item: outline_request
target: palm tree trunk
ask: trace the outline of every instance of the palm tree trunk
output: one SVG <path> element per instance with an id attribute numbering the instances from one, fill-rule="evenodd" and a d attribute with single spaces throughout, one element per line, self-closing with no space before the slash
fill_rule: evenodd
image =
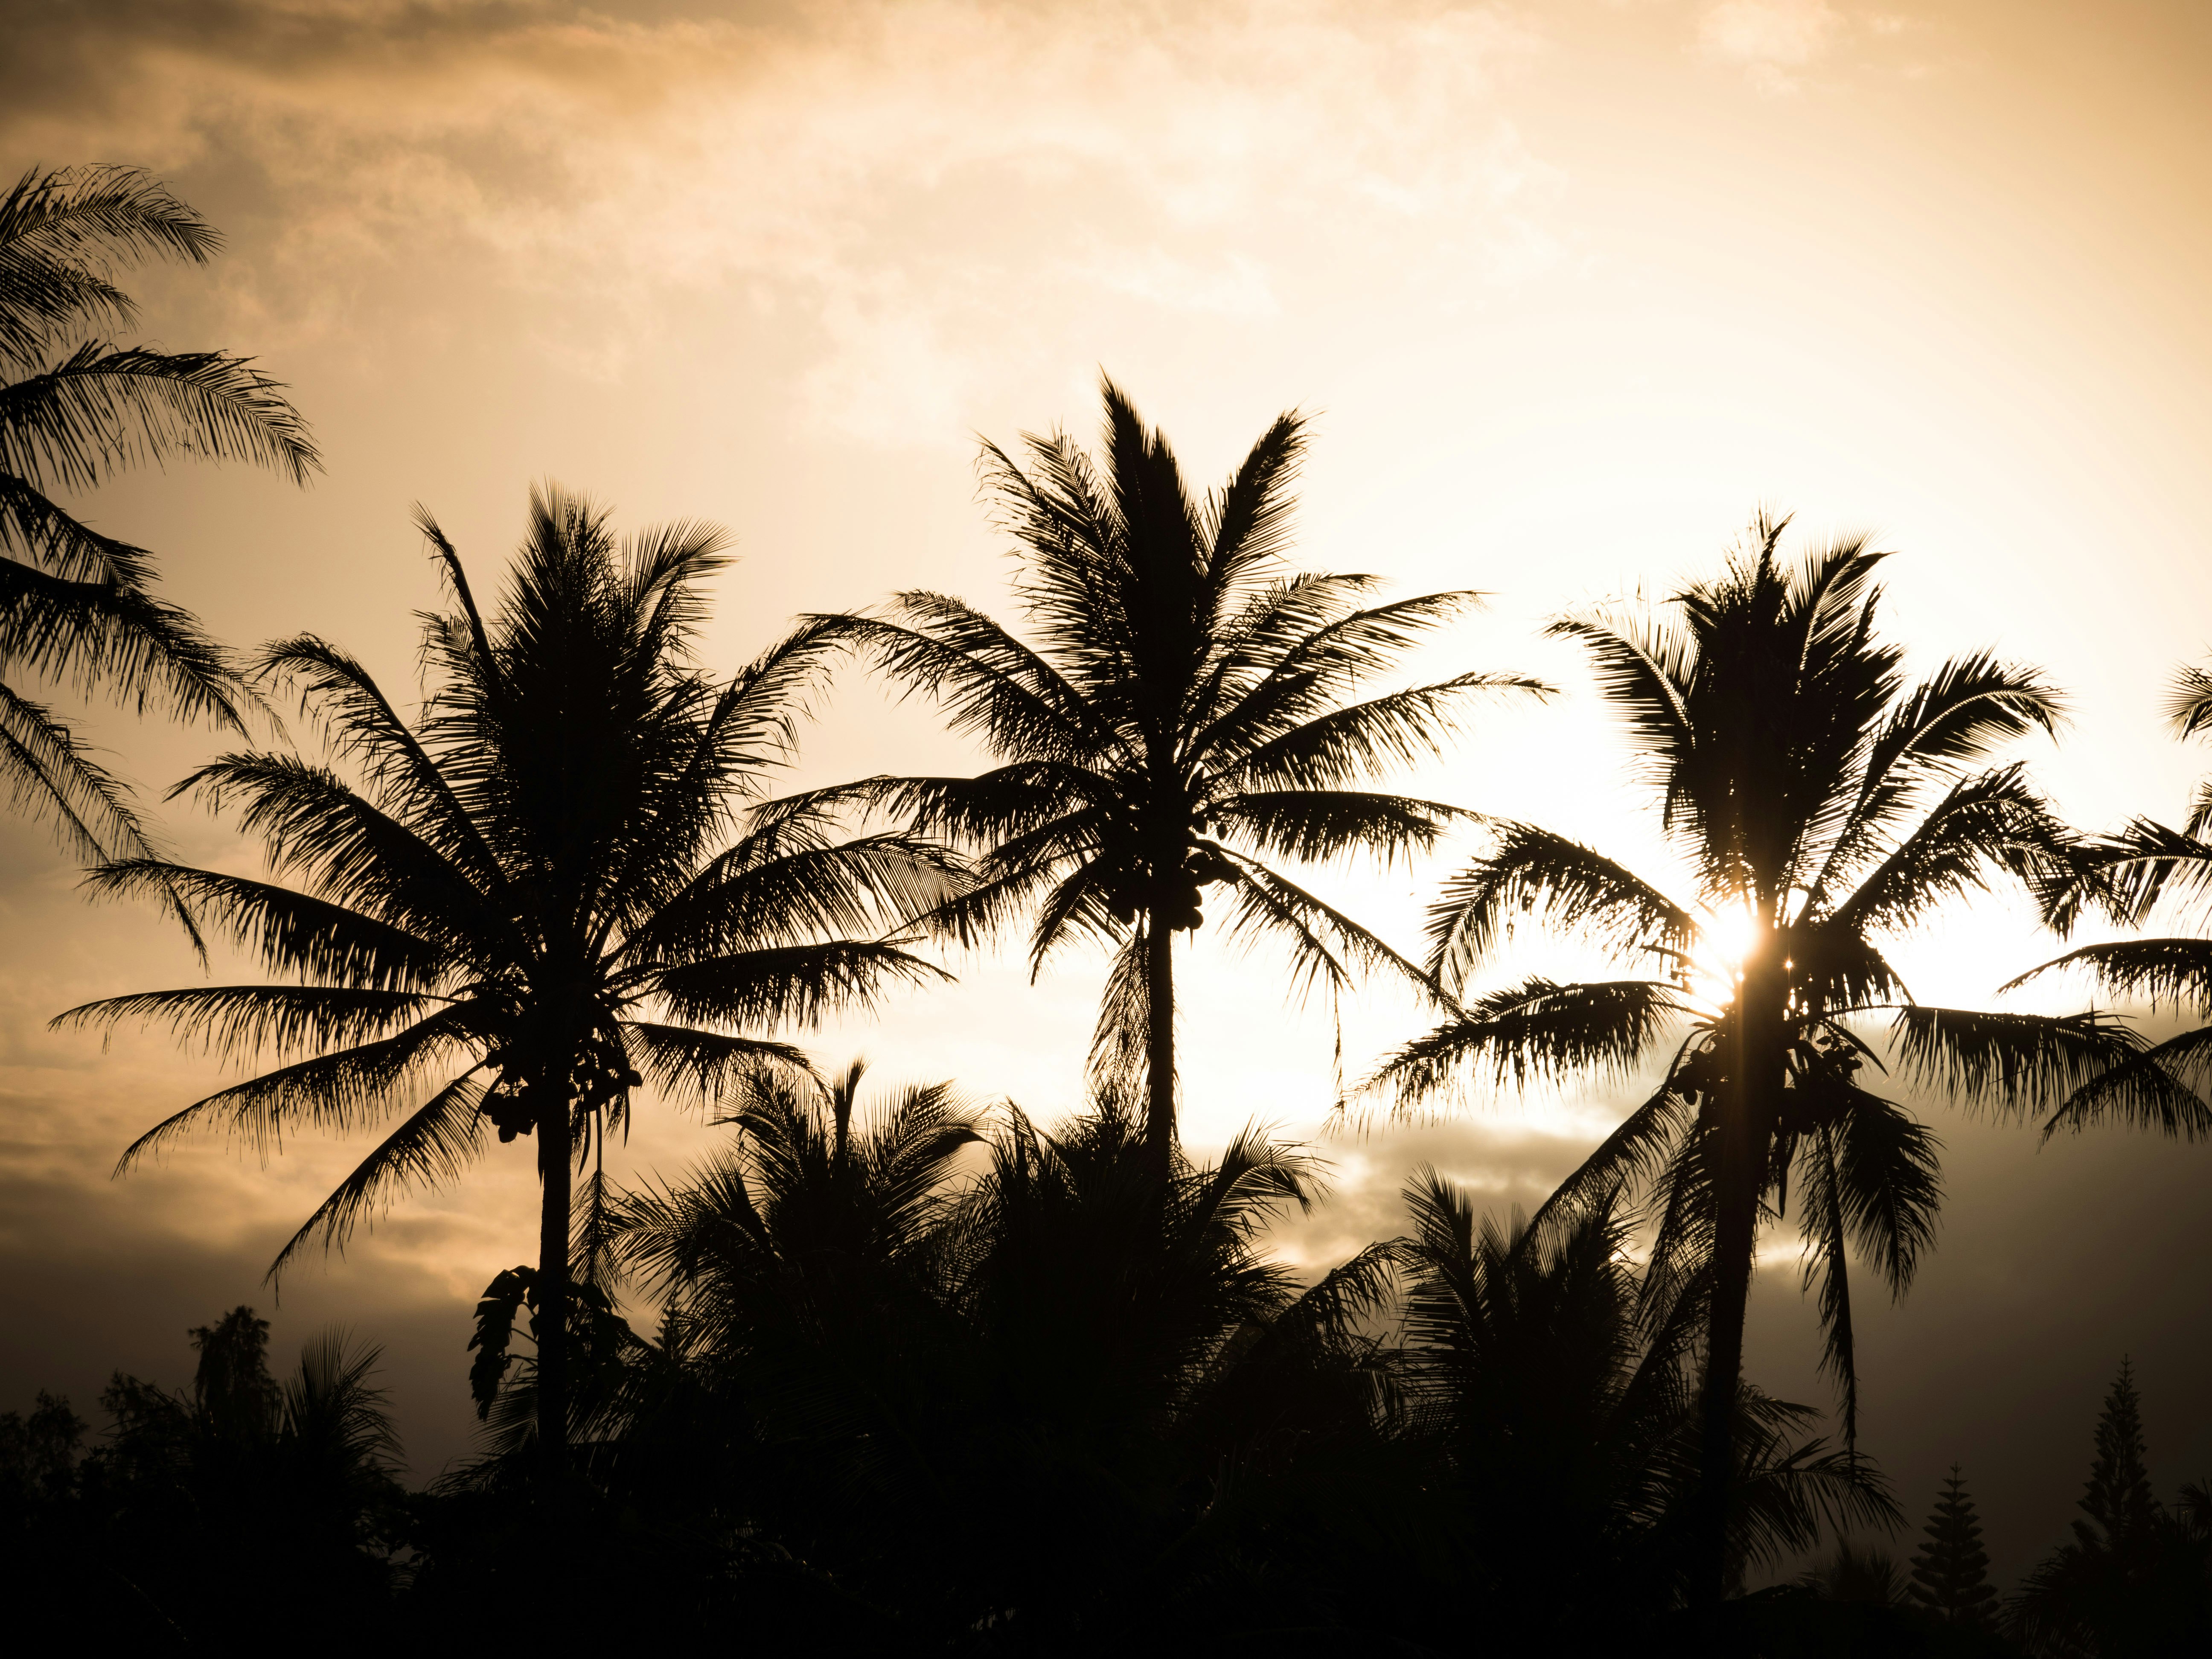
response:
<path id="1" fill-rule="evenodd" d="M 1156 911 L 1146 917 L 1146 1036 L 1147 1092 L 1145 1142 L 1147 1166 L 1164 1181 L 1171 1171 L 1175 1131 L 1174 995 L 1172 956 L 1172 930 L 1163 926 Z"/>
<path id="2" fill-rule="evenodd" d="M 1715 1243 L 1715 1277 L 1707 1334 L 1707 1364 L 1702 1394 L 1698 1500 L 1692 1596 L 1701 1605 L 1718 1605 L 1726 1593 L 1727 1531 L 1734 1463 L 1733 1428 L 1741 1373 L 1742 1340 L 1755 1238 L 1756 1192 L 1747 1174 L 1750 1160 L 1745 1121 L 1751 1114 L 1737 1110 L 1723 1127 Z"/>
<path id="3" fill-rule="evenodd" d="M 542 1185 L 540 1243 L 537 1284 L 537 1425 L 543 1474 L 550 1486 L 556 1486 L 568 1474 L 568 1262 L 572 1167 L 568 1103 L 565 1091 L 540 1087 L 546 1103 L 538 1114 L 539 1159 Z"/>
<path id="4" fill-rule="evenodd" d="M 1714 1279 L 1706 1340 L 1707 1365 L 1702 1390 L 1699 1478 L 1690 1589 L 1693 1604 L 1716 1608 L 1726 1595 L 1729 1523 L 1735 1458 L 1733 1441 L 1749 1285 L 1753 1272 L 1759 1200 L 1765 1185 L 1767 1155 L 1783 1079 L 1783 1000 L 1787 992 L 1778 964 L 1756 958 L 1747 961 L 1738 995 L 1730 1081 L 1720 1128 L 1717 1177 Z"/>

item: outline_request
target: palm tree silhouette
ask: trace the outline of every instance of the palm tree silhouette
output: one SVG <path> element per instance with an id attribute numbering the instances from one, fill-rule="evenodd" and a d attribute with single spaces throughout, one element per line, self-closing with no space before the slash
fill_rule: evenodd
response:
<path id="1" fill-rule="evenodd" d="M 549 1472 L 566 1467 L 566 1356 L 573 1173 L 626 1121 L 638 1085 L 712 1096 L 761 1064 L 805 1072 L 798 1050 L 751 1033 L 869 1002 L 886 986 L 942 974 L 878 934 L 959 891 L 957 868 L 938 848 L 896 834 L 840 842 L 817 807 L 751 799 L 792 743 L 796 702 L 830 654 L 821 629 L 799 630 L 724 684 L 689 665 L 704 580 L 721 564 L 720 531 L 688 524 L 645 532 L 618 550 L 603 512 L 554 489 L 532 492 L 528 532 L 506 605 L 488 622 L 475 605 L 459 559 L 432 520 L 421 520 L 453 586 L 458 609 L 427 619 L 424 660 L 438 681 L 413 729 L 356 659 L 312 635 L 267 647 L 260 672 L 292 687 L 360 782 L 288 753 L 226 755 L 183 781 L 263 839 L 279 884 L 144 859 L 107 864 L 94 881 L 112 894 L 171 885 L 290 982 L 146 992 L 71 1009 L 56 1023 L 159 1022 L 223 1054 L 266 1052 L 287 1064 L 188 1106 L 132 1143 L 118 1172 L 191 1131 L 217 1127 L 260 1150 L 302 1127 L 350 1133 L 412 1109 L 295 1235 L 270 1269 L 272 1278 L 313 1240 L 334 1247 L 405 1187 L 448 1182 L 483 1152 L 487 1122 L 503 1141 L 536 1133 L 543 1191 L 537 1284 L 538 1435 Z"/>
<path id="2" fill-rule="evenodd" d="M 2085 842 L 2071 902 L 2102 908 L 2131 927 L 2142 928 L 2160 910 L 2179 911 L 2185 921 L 2212 890 L 2212 778 L 2200 783 L 2185 827 L 2179 830 L 2147 818 L 2136 818 L 2118 833 Z M 2069 1096 L 2042 1124 L 2045 1141 L 2063 1128 L 2077 1132 L 2110 1119 L 2191 1141 L 2212 1136 L 2212 1107 L 2204 1097 L 2212 1083 L 2212 1024 L 2204 1024 L 2155 1044 L 2142 1042 Z M 2212 939 L 2174 936 L 2122 940 L 2078 948 L 2019 977 L 2007 989 L 2054 970 L 2082 967 L 2115 997 L 2143 997 L 2154 1011 L 2164 1001 L 2192 1010 L 2199 1020 L 2212 1019 Z M 2172 729 L 2185 740 L 2212 732 L 2212 672 L 2186 666 L 2177 674 L 2166 711 Z"/>
<path id="3" fill-rule="evenodd" d="M 303 422 L 276 384 L 240 358 L 219 352 L 172 353 L 109 343 L 97 331 L 136 322 L 136 305 L 112 281 L 125 268 L 160 256 L 205 264 L 222 246 L 217 231 L 137 168 L 95 166 L 25 173 L 0 199 L 0 674 L 31 673 L 146 708 L 155 703 L 240 732 L 250 699 L 222 650 L 185 611 L 152 595 L 152 554 L 96 532 L 52 500 L 54 492 L 92 490 L 121 471 L 177 454 L 252 461 L 303 482 L 320 463 Z M 64 847 L 88 862 L 154 852 L 125 788 L 49 708 L 0 683 L 0 781 L 16 803 L 52 819 Z"/>
<path id="4" fill-rule="evenodd" d="M 865 1443 L 883 1402 L 914 1398 L 910 1370 L 931 1342 L 930 1297 L 942 1267 L 943 1227 L 954 1200 L 947 1180 L 959 1150 L 980 1138 L 976 1118 L 945 1084 L 908 1087 L 871 1108 L 860 1103 L 860 1062 L 830 1082 L 760 1069 L 738 1080 L 722 1121 L 738 1133 L 735 1146 L 675 1184 L 651 1185 L 619 1196 L 611 1209 L 613 1253 L 622 1267 L 661 1291 L 684 1346 L 707 1356 L 712 1370 L 752 1399 L 770 1401 L 779 1431 L 819 1444 L 840 1434 Z"/>
<path id="5" fill-rule="evenodd" d="M 1846 1444 L 1856 1436 L 1856 1379 L 1847 1253 L 1853 1243 L 1899 1295 L 1929 1240 L 1939 1194 L 1936 1139 L 1902 1108 L 1859 1085 L 1862 1066 L 1876 1057 L 1850 1022 L 1889 1012 L 1893 1041 L 1914 1076 L 1978 1101 L 2057 1097 L 2126 1050 L 2127 1036 L 2103 1018 L 1970 1013 L 1917 1005 L 1876 942 L 2008 873 L 2049 899 L 2063 884 L 2070 840 L 2017 765 L 1985 765 L 1998 744 L 2057 725 L 2058 699 L 2039 674 L 1978 653 L 1908 687 L 1899 651 L 1874 638 L 1878 555 L 1847 540 L 1786 567 L 1776 550 L 1787 521 L 1762 515 L 1721 575 L 1679 595 L 1673 620 L 1601 613 L 1553 624 L 1594 657 L 1603 694 L 1624 715 L 1665 835 L 1692 869 L 1699 903 L 1685 902 L 1590 848 L 1529 823 L 1498 823 L 1495 849 L 1449 884 L 1431 912 L 1430 965 L 1462 1012 L 1387 1060 L 1372 1081 L 1411 1106 L 1478 1063 L 1518 1084 L 1589 1070 L 1624 1076 L 1669 1045 L 1659 1085 L 1560 1188 L 1535 1218 L 1540 1231 L 1627 1186 L 1647 1193 L 1657 1224 L 1650 1286 L 1662 1291 L 1711 1266 L 1705 1383 L 1700 1601 L 1722 1594 L 1734 1404 L 1754 1239 L 1763 1218 L 1781 1216 L 1795 1187 L 1808 1286 L 1817 1283 L 1828 1370 L 1839 1383 Z M 1476 996 L 1470 977 L 1524 912 L 1583 933 L 1630 963 L 1659 960 L 1665 975 L 1565 985 L 1540 978 Z M 1732 933 L 1742 946 L 1734 961 L 1715 948 Z"/>
<path id="6" fill-rule="evenodd" d="M 670 1310 L 660 1346 L 715 1406 L 700 1419 L 705 1443 L 744 1442 L 732 1483 L 776 1494 L 763 1504 L 793 1541 L 889 1606 L 936 1612 L 954 1632 L 1006 1623 L 1053 1652 L 1156 1610 L 1132 1585 L 1175 1595 L 1194 1577 L 1210 1605 L 1237 1556 L 1231 1506 L 1249 1510 L 1330 1435 L 1357 1440 L 1368 1429 L 1380 1344 L 1363 1333 L 1389 1288 L 1387 1246 L 1367 1251 L 1305 1288 L 1261 1249 L 1260 1232 L 1277 1212 L 1315 1196 L 1314 1161 L 1248 1133 L 1207 1167 L 1178 1159 L 1166 1183 L 1151 1170 L 1136 1117 L 1115 1106 L 1046 1133 L 1010 1105 L 976 1153 L 975 1178 L 958 1181 L 954 1161 L 980 1127 L 941 1085 L 854 1108 L 851 1075 L 828 1090 L 763 1074 L 738 1091 L 738 1145 L 677 1182 L 627 1195 L 616 1205 L 617 1251 Z M 632 1463 L 663 1431 L 641 1412 L 625 1427 Z"/>
<path id="7" fill-rule="evenodd" d="M 78 1473 L 80 1508 L 94 1528 L 80 1546 L 129 1567 L 106 1576 L 105 1593 L 125 1592 L 125 1612 L 150 1611 L 171 1639 L 237 1630 L 237 1584 L 250 1574 L 269 1576 L 263 1600 L 278 1617 L 310 1619 L 331 1613 L 373 1622 L 392 1594 L 392 1546 L 406 1531 L 401 1443 L 376 1376 L 382 1351 L 335 1330 L 311 1336 L 289 1374 L 273 1376 L 268 1365 L 268 1322 L 240 1306 L 190 1334 L 199 1360 L 190 1389 L 171 1391 L 118 1371 L 102 1397 L 113 1426 Z"/>
<path id="8" fill-rule="evenodd" d="M 1108 380 L 1106 455 L 1096 463 L 1064 434 L 1025 437 L 1030 471 L 994 444 L 983 450 L 983 474 L 1024 567 L 1015 593 L 1038 643 L 1034 647 L 958 599 L 919 590 L 898 594 L 886 615 L 816 619 L 872 656 L 893 678 L 939 699 L 956 731 L 976 733 L 1001 764 L 975 778 L 879 777 L 854 788 L 869 801 L 981 854 L 981 884 L 938 919 L 963 942 L 1032 910 L 1031 972 L 1070 937 L 1085 934 L 1117 948 L 1092 1053 L 1103 1085 L 1144 1083 L 1146 1145 L 1156 1174 L 1165 1175 L 1175 1136 L 1174 932 L 1199 927 L 1205 887 L 1227 888 L 1231 937 L 1273 936 L 1290 944 L 1298 987 L 1348 982 L 1348 964 L 1407 966 L 1378 938 L 1261 861 L 1370 853 L 1383 860 L 1430 847 L 1454 808 L 1345 786 L 1379 768 L 1434 752 L 1459 700 L 1473 691 L 1543 690 L 1530 680 L 1476 672 L 1355 702 L 1347 694 L 1393 665 L 1419 635 L 1478 601 L 1472 592 L 1443 592 L 1362 609 L 1373 576 L 1283 574 L 1294 473 L 1306 440 L 1297 415 L 1279 417 L 1218 492 L 1194 501 L 1171 448 Z"/>
<path id="9" fill-rule="evenodd" d="M 1467 1190 L 1422 1166 L 1404 1191 L 1414 1231 L 1386 1248 L 1406 1282 L 1401 1312 L 1404 1376 L 1416 1436 L 1439 1449 L 1471 1534 L 1466 1553 L 1486 1571 L 1510 1646 L 1577 1650 L 1607 1645 L 1626 1607 L 1656 1615 L 1674 1601 L 1682 1578 L 1684 1523 L 1696 1502 L 1698 1412 L 1690 1363 L 1705 1313 L 1711 1273 L 1640 1284 L 1627 1258 L 1632 1230 L 1617 1192 L 1539 1230 L 1516 1214 L 1510 1228 L 1478 1214 Z M 1885 1486 L 1862 1462 L 1806 1433 L 1818 1413 L 1744 1386 L 1735 1399 L 1727 1559 L 1732 1577 L 1753 1563 L 1772 1565 L 1813 1546 L 1824 1523 L 1838 1529 L 1895 1519 Z"/>

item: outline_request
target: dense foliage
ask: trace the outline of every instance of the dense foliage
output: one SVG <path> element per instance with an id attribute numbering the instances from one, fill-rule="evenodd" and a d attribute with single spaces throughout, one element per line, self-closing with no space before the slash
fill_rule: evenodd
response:
<path id="1" fill-rule="evenodd" d="M 2144 1481 L 2136 1397 L 2124 1370 L 2105 1412 L 2076 1534 L 2000 1607 L 1956 1472 L 1940 1493 L 1910 1570 L 1868 1539 L 1902 1520 L 1872 1469 L 1812 1433 L 1816 1412 L 1741 1390 L 1730 1559 L 1739 1588 L 1837 1534 L 1842 1544 L 1799 1577 L 1735 1601 L 1717 1635 L 1687 1621 L 1698 1443 L 1692 1310 L 1645 1335 L 1619 1220 L 1600 1209 L 1553 1239 L 1479 1217 L 1463 1188 L 1423 1171 L 1405 1194 L 1414 1229 L 1302 1285 L 1264 1253 L 1269 1219 L 1320 1196 L 1311 1161 L 1254 1135 L 1159 1183 L 1130 1116 L 1109 1109 L 1048 1134 L 1010 1108 L 986 1123 L 936 1086 L 858 1102 L 857 1070 L 832 1088 L 757 1074 L 726 1152 L 679 1182 L 623 1194 L 611 1255 L 660 1308 L 645 1335 L 599 1299 L 575 1369 L 577 1481 L 549 1494 L 532 1451 L 528 1343 L 484 1389 L 484 1452 L 417 1492 L 403 1492 L 372 1351 L 318 1338 L 282 1382 L 267 1370 L 265 1323 L 241 1307 L 192 1335 L 198 1370 L 180 1393 L 118 1375 L 103 1400 L 110 1426 L 91 1452 L 65 1401 L 0 1419 L 0 1484 L 11 1589 L 75 1599 L 83 1632 L 161 1649 L 228 1640 L 241 1615 L 330 1623 L 340 1651 L 412 1638 L 443 1648 L 552 1633 L 573 1641 L 744 1634 L 758 1652 L 1079 1654 L 1224 1648 L 1321 1653 L 1733 1651 L 1748 1654 L 2166 1655 L 2212 1638 L 2212 1515 L 2197 1487 L 2168 1511 Z"/>

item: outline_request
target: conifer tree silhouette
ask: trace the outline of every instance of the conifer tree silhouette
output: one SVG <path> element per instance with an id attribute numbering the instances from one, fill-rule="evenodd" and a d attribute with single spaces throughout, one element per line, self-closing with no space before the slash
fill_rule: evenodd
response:
<path id="1" fill-rule="evenodd" d="M 2154 1528 L 2160 1509 L 2148 1478 L 2138 1394 L 2132 1382 L 2131 1362 L 2125 1358 L 2106 1401 L 2095 1434 L 2096 1455 L 2081 1507 L 2089 1519 L 2072 1522 L 2077 1538 L 2085 1548 L 2125 1554 L 2147 1541 Z"/>
<path id="2" fill-rule="evenodd" d="M 2140 1406 L 2130 1364 L 2124 1360 L 2101 1410 L 2095 1437 L 2095 1456 L 2070 1540 L 2035 1567 L 2008 1607 L 2012 1632 L 2033 1655 L 2146 1656 L 2212 1651 L 2212 1609 L 2206 1606 L 2205 1546 L 2187 1495 L 2182 1516 L 2170 1516 L 2153 1494 L 2148 1477 Z"/>
<path id="3" fill-rule="evenodd" d="M 1912 1558 L 1907 1595 L 1911 1604 L 1947 1625 L 1986 1627 L 1993 1623 L 1997 1594 L 1988 1578 L 1989 1559 L 1981 1541 L 1981 1529 L 1973 1501 L 1966 1491 L 1959 1464 L 1954 1463 L 1923 1531 L 1927 1534 Z"/>

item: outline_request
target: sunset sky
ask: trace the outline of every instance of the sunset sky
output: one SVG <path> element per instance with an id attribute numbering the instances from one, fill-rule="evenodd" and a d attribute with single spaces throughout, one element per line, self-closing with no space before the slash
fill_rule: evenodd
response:
<path id="1" fill-rule="evenodd" d="M 158 551 L 167 592 L 238 645 L 307 629 L 342 641 L 411 696 L 416 610 L 441 599 L 408 510 L 429 506 L 486 589 L 504 569 L 533 479 L 589 490 L 628 528 L 696 515 L 736 537 L 706 655 L 730 672 L 793 617 L 928 586 L 1005 613 L 1008 564 L 975 495 L 977 439 L 1097 427 L 1102 368 L 1167 431 L 1196 482 L 1217 480 L 1283 408 L 1314 415 L 1297 559 L 1493 596 L 1421 664 L 1536 673 L 1562 688 L 1548 706 L 1483 708 L 1422 791 L 1570 831 L 1648 869 L 1667 869 L 1580 661 L 1540 631 L 1559 611 L 1710 572 L 1760 505 L 1796 514 L 1795 546 L 1861 531 L 1892 551 L 1887 623 L 1923 665 L 1981 644 L 2043 666 L 2069 693 L 2070 731 L 2021 752 L 2076 824 L 2179 815 L 2212 752 L 2173 742 L 2159 722 L 2165 680 L 2212 642 L 2212 8 L 2030 0 L 1555 0 L 1554 4 L 532 3 L 531 0 L 0 0 L 0 169 L 102 160 L 149 167 L 229 236 L 218 264 L 141 275 L 144 339 L 251 353 L 294 390 L 328 462 L 306 491 L 255 471 L 173 464 L 80 503 L 100 526 Z M 1917 1522 L 1945 1467 L 1962 1462 L 2008 1578 L 2063 1533 L 2101 1395 L 2124 1352 L 2135 1358 L 2160 1487 L 2212 1471 L 2212 1152 L 2106 1132 L 2051 1145 L 1929 1102 L 1951 1189 L 1941 1245 L 1901 1308 L 1862 1299 L 1863 1436 Z M 242 1300 L 269 1309 L 266 1261 L 363 1148 L 301 1141 L 265 1168 L 211 1143 L 112 1184 L 116 1152 L 223 1074 L 156 1039 L 47 1032 L 63 1007 L 201 973 L 154 915 L 86 906 L 43 827 L 4 820 L 0 842 L 0 1410 L 52 1386 L 88 1411 L 111 1367 L 181 1381 L 186 1328 Z M 1316 1142 L 1337 1165 L 1337 1197 L 1281 1246 L 1316 1269 L 1400 1225 L 1395 1190 L 1425 1158 L 1506 1205 L 1534 1206 L 1620 1115 L 1608 1089 L 1468 1100 L 1426 1125 L 1339 1123 L 1328 1007 L 1285 1006 L 1279 958 L 1233 957 L 1201 935 L 1186 977 L 1185 1138 L 1210 1147 L 1252 1119 Z M 535 1250 L 526 1142 L 285 1283 L 278 1348 L 333 1322 L 382 1341 L 417 1479 L 467 1449 L 466 1312 L 491 1275 Z M 864 1052 L 884 1080 L 945 1078 L 1051 1120 L 1073 1108 L 1103 962 L 1073 954 L 1033 988 L 1013 953 L 947 960 L 962 981 L 804 1042 L 827 1061 Z M 820 711 L 793 783 L 968 762 L 971 753 L 855 673 Z M 1996 902 L 1899 946 L 1921 999 L 1975 1003 L 2057 948 Z M 1776 1248 L 1754 1292 L 1747 1369 L 1778 1393 L 1826 1402 L 1792 1249 Z M 215 742 L 95 705 L 82 722 L 155 799 Z M 1421 867 L 1316 877 L 1405 946 L 1462 847 Z M 1343 1008 L 1346 1074 L 1417 1029 L 1420 1009 L 1383 988 Z M 675 1175 L 711 1136 L 674 1112 L 641 1113 L 626 1165 Z M 185 799 L 161 820 L 184 856 L 252 870 L 252 848 Z M 2079 983 L 2007 1006 L 2081 1006 Z"/>

